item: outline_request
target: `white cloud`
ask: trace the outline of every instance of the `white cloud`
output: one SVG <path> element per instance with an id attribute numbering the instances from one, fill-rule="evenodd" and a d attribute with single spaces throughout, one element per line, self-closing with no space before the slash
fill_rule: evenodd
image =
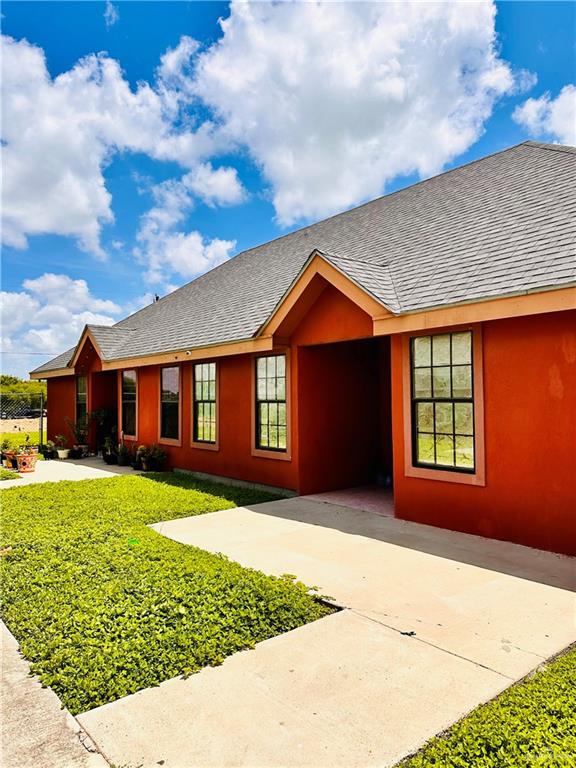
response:
<path id="1" fill-rule="evenodd" d="M 109 316 L 86 311 L 74 314 L 66 309 L 66 320 L 60 319 L 45 326 L 29 328 L 21 337 L 21 342 L 24 348 L 40 352 L 48 352 L 52 354 L 57 354 L 76 344 L 86 324 L 101 325 L 111 325 L 118 321 L 114 318 Z"/>
<path id="2" fill-rule="evenodd" d="M 239 179 L 235 168 L 227 167 L 221 167 L 215 170 L 209 163 L 202 163 L 183 177 L 182 182 L 185 188 L 201 199 L 208 205 L 213 207 L 217 205 L 234 205 L 242 202 L 245 197 L 245 192 Z"/>
<path id="3" fill-rule="evenodd" d="M 137 236 L 138 245 L 134 250 L 134 254 L 139 261 L 147 266 L 146 280 L 154 284 L 166 283 L 167 278 L 172 272 L 183 278 L 190 279 L 214 267 L 230 257 L 235 246 L 235 241 L 205 238 L 197 231 L 188 232 L 182 231 L 186 216 L 193 207 L 196 198 L 200 198 L 208 205 L 232 205 L 244 199 L 245 192 L 239 180 L 235 169 L 226 167 L 215 169 L 207 162 L 177 180 L 172 179 L 152 187 L 151 191 L 156 204 L 141 217 L 140 226 Z"/>
<path id="4" fill-rule="evenodd" d="M 118 22 L 119 18 L 119 13 L 118 9 L 110 0 L 106 0 L 105 6 L 104 17 L 105 23 L 108 28 L 114 25 Z"/>
<path id="5" fill-rule="evenodd" d="M 336 3 L 258 3 L 232 2 L 230 16 L 222 22 L 223 38 L 195 57 L 194 82 L 188 86 L 215 112 L 227 137 L 249 151 L 272 187 L 273 201 L 281 224 L 324 216 L 380 194 L 388 181 L 401 174 L 431 175 L 469 148 L 480 136 L 497 98 L 527 84 L 525 72 L 518 85 L 508 65 L 499 58 L 496 44 L 494 3 L 483 0 L 476 3 Z"/>
<path id="6" fill-rule="evenodd" d="M 182 36 L 176 48 L 168 49 L 161 58 L 158 72 L 160 80 L 167 86 L 172 86 L 184 91 L 189 90 L 187 80 L 191 73 L 191 58 L 199 50 L 199 42 L 188 36 Z"/>
<path id="7" fill-rule="evenodd" d="M 66 275 L 47 273 L 33 280 L 24 280 L 21 291 L 1 293 L 2 323 L 1 350 L 6 354 L 3 359 L 3 371 L 23 375 L 43 362 L 41 355 L 31 353 L 45 353 L 48 358 L 76 344 L 85 324 L 111 325 L 116 322 L 123 309 L 112 301 L 95 297 L 84 280 L 75 280 Z"/>
<path id="8" fill-rule="evenodd" d="M 211 240 L 204 238 L 198 231 L 184 232 L 176 229 L 184 222 L 187 211 L 193 206 L 193 201 L 186 186 L 181 182 L 168 181 L 161 184 L 153 189 L 157 204 L 142 216 L 137 237 L 138 245 L 134 250 L 134 256 L 147 267 L 146 278 L 149 283 L 155 284 L 166 283 L 169 274 L 174 273 L 184 278 L 190 279 L 214 267 L 231 256 L 236 242 L 216 238 Z"/>
<path id="9" fill-rule="evenodd" d="M 555 141 L 563 144 L 576 145 L 576 87 L 572 84 L 564 86 L 555 99 L 551 97 L 550 93 L 546 93 L 538 98 L 530 98 L 516 108 L 513 114 L 513 119 L 528 130 L 529 134 L 535 137 L 550 137 Z"/>
<path id="10" fill-rule="evenodd" d="M 26 292 L 10 292 L 2 291 L 0 295 L 1 322 L 2 326 L 2 335 L 11 334 L 28 323 L 28 318 L 38 311 L 39 305 L 37 301 Z"/>
<path id="11" fill-rule="evenodd" d="M 3 193 L 3 242 L 24 249 L 29 235 L 49 233 L 75 237 L 81 249 L 104 258 L 99 236 L 102 226 L 113 221 L 110 195 L 105 185 L 103 169 L 115 151 L 127 150 L 145 153 L 154 159 L 175 161 L 191 170 L 217 147 L 211 123 L 205 121 L 194 128 L 189 119 L 183 128 L 178 127 L 183 99 L 160 78 L 155 87 L 143 82 L 133 91 L 125 79 L 118 63 L 104 55 L 91 55 L 81 60 L 71 69 L 52 79 L 47 69 L 44 52 L 26 41 L 2 36 L 3 113 L 2 139 Z"/>
<path id="12" fill-rule="evenodd" d="M 122 309 L 112 301 L 99 299 L 92 295 L 85 280 L 81 279 L 73 279 L 66 275 L 61 274 L 45 273 L 40 278 L 24 280 L 23 287 L 37 299 L 47 305 L 65 306 L 70 311 L 88 310 L 94 312 L 118 313 Z"/>

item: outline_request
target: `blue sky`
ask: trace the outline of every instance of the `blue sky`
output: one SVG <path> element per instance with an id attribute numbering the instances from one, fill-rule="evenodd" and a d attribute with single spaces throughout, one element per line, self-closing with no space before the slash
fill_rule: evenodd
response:
<path id="1" fill-rule="evenodd" d="M 180 2 L 4 2 L 3 13 L 4 61 L 4 173 L 2 281 L 3 297 L 3 371 L 22 374 L 75 342 L 85 322 L 108 324 L 246 248 L 425 177 L 530 138 L 574 143 L 574 3 L 528 2 L 429 5 L 421 4 L 243 4 Z"/>

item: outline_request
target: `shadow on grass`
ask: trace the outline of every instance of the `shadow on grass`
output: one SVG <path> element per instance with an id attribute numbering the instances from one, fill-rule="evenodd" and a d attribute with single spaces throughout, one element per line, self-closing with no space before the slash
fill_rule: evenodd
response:
<path id="1" fill-rule="evenodd" d="M 227 500 L 238 506 L 243 506 L 275 501 L 286 497 L 284 495 L 247 486 L 240 486 L 201 479 L 181 472 L 147 472 L 139 475 L 143 478 L 175 487 L 210 494 Z"/>

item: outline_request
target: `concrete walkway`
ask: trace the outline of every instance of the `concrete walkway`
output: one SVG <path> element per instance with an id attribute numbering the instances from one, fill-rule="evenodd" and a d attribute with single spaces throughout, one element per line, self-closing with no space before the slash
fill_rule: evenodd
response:
<path id="1" fill-rule="evenodd" d="M 142 474 L 129 467 L 120 467 L 116 465 L 106 465 L 100 457 L 93 456 L 85 459 L 71 460 L 60 460 L 38 461 L 34 473 L 22 473 L 18 479 L 4 481 L 0 482 L 0 490 L 32 484 L 65 480 L 75 481 L 80 480 L 106 478 L 113 477 L 120 474 Z"/>
<path id="2" fill-rule="evenodd" d="M 108 764 L 95 749 L 94 745 L 75 719 L 61 707 L 60 699 L 50 689 L 42 687 L 36 678 L 29 676 L 29 666 L 19 653 L 17 641 L 0 621 L 2 656 L 2 722 L 0 734 L 0 767 L 5 768 L 108 768 Z"/>
<path id="3" fill-rule="evenodd" d="M 225 554 L 243 564 L 274 574 L 292 573 L 330 596 L 346 610 L 258 645 L 255 650 L 233 655 L 221 667 L 206 669 L 186 680 L 175 679 L 78 716 L 79 720 L 111 762 L 149 767 L 161 764 L 166 768 L 223 768 L 227 766 L 317 768 L 363 768 L 392 765 L 480 703 L 486 701 L 576 639 L 574 590 L 576 577 L 574 560 L 513 545 L 408 523 L 340 506 L 298 498 L 156 524 L 151 527 L 175 540 Z"/>

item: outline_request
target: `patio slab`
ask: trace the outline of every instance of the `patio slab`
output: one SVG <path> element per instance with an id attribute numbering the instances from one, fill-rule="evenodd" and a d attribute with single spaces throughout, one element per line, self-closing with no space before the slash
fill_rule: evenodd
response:
<path id="1" fill-rule="evenodd" d="M 38 461 L 34 472 L 21 474 L 18 479 L 4 481 L 0 482 L 0 490 L 27 485 L 46 482 L 73 481 L 114 477 L 120 474 L 141 474 L 141 472 L 128 467 L 120 467 L 116 465 L 106 465 L 101 458 L 95 456 L 84 459 L 72 460 L 60 460 Z"/>
<path id="2" fill-rule="evenodd" d="M 263 768 L 301 766 L 361 768 L 392 765 L 479 704 L 492 697 L 575 640 L 575 561 L 569 558 L 396 520 L 303 497 L 155 524 L 153 529 L 178 541 L 224 554 L 241 563 L 274 574 L 292 573 L 334 599 L 346 610 L 258 645 L 255 650 L 233 655 L 219 668 L 206 669 L 187 679 L 175 679 L 78 716 L 79 720 L 112 763 L 172 768 L 242 766 Z"/>

